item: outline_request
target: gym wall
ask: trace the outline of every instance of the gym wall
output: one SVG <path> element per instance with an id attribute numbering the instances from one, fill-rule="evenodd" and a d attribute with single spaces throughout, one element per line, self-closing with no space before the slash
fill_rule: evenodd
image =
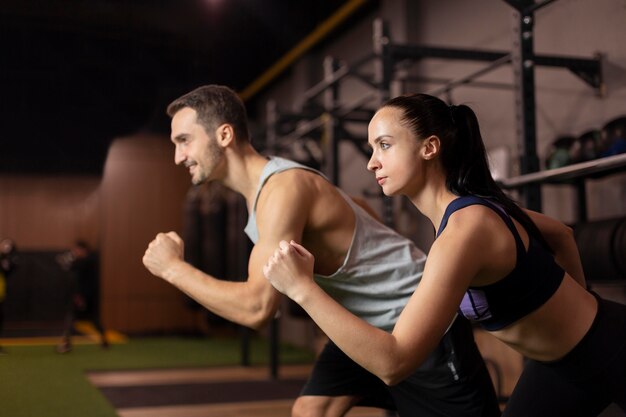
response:
<path id="1" fill-rule="evenodd" d="M 190 184 L 187 172 L 173 164 L 172 146 L 167 137 L 136 136 L 116 139 L 110 147 L 103 176 L 0 176 L 0 229 L 3 237 L 11 237 L 25 254 L 22 258 L 22 272 L 30 274 L 20 283 L 10 283 L 17 292 L 7 294 L 7 302 L 17 317 L 7 316 L 7 327 L 11 326 L 12 317 L 20 325 L 28 325 L 27 321 L 38 321 L 38 325 L 55 325 L 64 306 L 57 308 L 49 301 L 43 311 L 29 309 L 33 304 L 47 298 L 65 303 L 67 289 L 64 279 L 59 277 L 52 261 L 54 254 L 64 251 L 78 238 L 85 240 L 100 252 L 101 276 L 101 307 L 104 325 L 109 328 L 130 333 L 152 333 L 189 330 L 194 326 L 192 314 L 186 305 L 186 299 L 177 289 L 150 274 L 142 265 L 141 259 L 149 242 L 161 231 L 182 231 L 184 199 Z"/>

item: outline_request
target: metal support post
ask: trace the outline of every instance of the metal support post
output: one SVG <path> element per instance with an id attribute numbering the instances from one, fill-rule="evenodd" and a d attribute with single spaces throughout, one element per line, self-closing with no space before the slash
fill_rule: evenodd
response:
<path id="1" fill-rule="evenodd" d="M 239 329 L 240 330 L 241 354 L 241 366 L 246 367 L 250 366 L 250 329 L 241 325 Z"/>
<path id="2" fill-rule="evenodd" d="M 277 149 L 277 126 L 279 117 L 278 116 L 277 105 L 275 100 L 268 100 L 266 106 L 266 142 L 265 146 L 266 150 L 269 154 L 275 154 Z"/>
<path id="3" fill-rule="evenodd" d="M 514 21 L 514 39 L 512 51 L 512 61 L 516 85 L 516 107 L 518 143 L 521 147 L 520 168 L 522 175 L 539 171 L 539 162 L 536 149 L 536 115 L 535 92 L 535 60 L 533 48 L 533 33 L 534 19 L 533 12 L 528 8 L 535 3 L 531 0 L 523 0 L 515 3 L 517 11 Z M 541 199 L 540 186 L 536 184 L 528 184 L 523 190 L 525 207 L 532 210 L 541 211 Z"/>
<path id="4" fill-rule="evenodd" d="M 269 361 L 270 379 L 274 380 L 278 379 L 279 353 L 279 317 L 274 317 L 270 323 L 269 333 L 270 333 L 269 341 L 270 345 L 269 348 L 270 354 Z"/>
<path id="5" fill-rule="evenodd" d="M 580 222 L 584 222 L 588 221 L 588 214 L 586 196 L 586 185 L 585 178 L 578 178 L 574 183 L 576 189 L 577 197 L 577 207 L 578 211 L 577 215 Z"/>
<path id="6" fill-rule="evenodd" d="M 324 106 L 325 110 L 324 117 L 324 135 L 323 139 L 324 143 L 324 171 L 333 184 L 339 186 L 340 181 L 339 170 L 339 121 L 334 115 L 334 111 L 338 105 L 339 87 L 335 82 L 324 91 Z M 324 61 L 324 67 L 325 79 L 329 79 L 333 77 L 339 66 L 338 62 L 331 57 L 326 57 Z"/>
<path id="7" fill-rule="evenodd" d="M 394 71 L 394 61 L 391 52 L 389 31 L 387 25 L 380 19 L 376 19 L 374 22 L 373 50 L 377 57 L 376 65 L 375 82 L 379 87 L 378 94 L 379 106 L 391 98 L 391 87 Z M 388 197 L 383 195 L 383 213 L 382 217 L 385 224 L 390 227 L 394 227 L 393 201 Z"/>
<path id="8" fill-rule="evenodd" d="M 379 91 L 379 105 L 390 99 L 391 84 L 393 76 L 394 61 L 391 53 L 389 32 L 387 24 L 381 19 L 376 19 L 374 23 L 373 48 L 374 52 L 378 59 L 375 66 L 375 75 L 374 79 Z"/>

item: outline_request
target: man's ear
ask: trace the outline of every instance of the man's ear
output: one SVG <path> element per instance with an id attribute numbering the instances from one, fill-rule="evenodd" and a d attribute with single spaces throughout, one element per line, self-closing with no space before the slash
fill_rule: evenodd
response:
<path id="1" fill-rule="evenodd" d="M 428 160 L 432 159 L 439 155 L 441 145 L 440 140 L 437 135 L 431 135 L 422 141 L 421 153 L 424 159 Z"/>
<path id="2" fill-rule="evenodd" d="M 216 132 L 217 143 L 224 148 L 228 147 L 234 142 L 235 138 L 235 134 L 232 125 L 225 123 L 217 127 Z"/>

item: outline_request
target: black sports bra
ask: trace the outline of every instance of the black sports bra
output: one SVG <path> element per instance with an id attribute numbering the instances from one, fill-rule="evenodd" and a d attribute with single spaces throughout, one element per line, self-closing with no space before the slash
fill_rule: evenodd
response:
<path id="1" fill-rule="evenodd" d="M 504 209 L 495 203 L 477 196 L 463 196 L 452 201 L 446 209 L 437 236 L 441 234 L 447 224 L 449 216 L 456 211 L 468 206 L 478 204 L 485 206 L 495 211 L 503 220 L 513 235 L 516 243 L 517 252 L 515 267 L 510 273 L 495 283 L 478 287 L 470 286 L 466 292 L 460 306 L 460 312 L 469 319 L 477 322 L 484 328 L 491 331 L 501 329 L 529 314 L 545 303 L 556 291 L 562 282 L 565 272 L 555 261 L 553 256 L 533 237 L 529 235 L 529 247 L 526 249 L 511 219 Z"/>

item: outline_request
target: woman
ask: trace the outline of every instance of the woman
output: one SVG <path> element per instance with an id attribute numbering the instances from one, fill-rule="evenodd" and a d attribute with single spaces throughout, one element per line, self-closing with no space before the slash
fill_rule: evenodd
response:
<path id="1" fill-rule="evenodd" d="M 505 409 L 504 416 L 595 416 L 613 401 L 626 410 L 626 306 L 603 300 L 586 290 L 582 266 L 571 230 L 559 222 L 538 213 L 522 210 L 498 188 L 491 176 L 476 116 L 468 106 L 448 106 L 437 98 L 422 93 L 390 99 L 375 115 L 368 128 L 369 143 L 374 151 L 368 165 L 386 195 L 405 195 L 434 225 L 437 235 L 426 263 L 422 281 L 406 306 L 391 334 L 375 329 L 351 315 L 318 288 L 312 279 L 313 256 L 295 242 L 282 242 L 264 268 L 264 273 L 274 286 L 302 306 L 330 338 L 353 359 L 388 384 L 395 384 L 417 367 L 444 333 L 458 311 L 481 325 L 499 339 L 530 359 Z"/>

